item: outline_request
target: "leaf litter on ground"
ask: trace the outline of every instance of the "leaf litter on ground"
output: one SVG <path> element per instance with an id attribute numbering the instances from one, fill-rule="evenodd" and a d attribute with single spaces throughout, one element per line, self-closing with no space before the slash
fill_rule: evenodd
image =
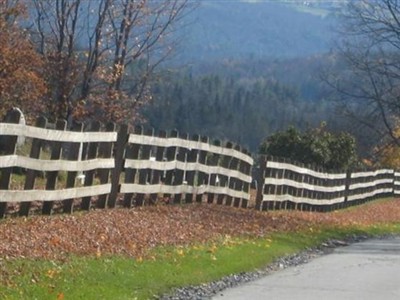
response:
<path id="1" fill-rule="evenodd" d="M 158 246 L 183 246 L 219 241 L 225 237 L 265 237 L 277 231 L 282 232 L 305 230 L 312 230 L 324 225 L 332 225 L 341 226 L 356 225 L 365 226 L 378 223 L 387 223 L 400 222 L 400 203 L 399 199 L 372 201 L 359 207 L 326 213 L 293 211 L 274 211 L 260 212 L 253 209 L 241 209 L 212 204 L 162 205 L 143 207 L 132 209 L 115 209 L 95 210 L 88 212 L 81 212 L 70 215 L 63 214 L 50 216 L 33 216 L 26 218 L 9 218 L 0 221 L 0 255 L 3 259 L 22 258 L 41 258 L 53 260 L 61 260 L 71 255 L 87 255 L 91 256 L 114 255 L 121 255 L 130 257 L 141 258 L 150 250 Z"/>

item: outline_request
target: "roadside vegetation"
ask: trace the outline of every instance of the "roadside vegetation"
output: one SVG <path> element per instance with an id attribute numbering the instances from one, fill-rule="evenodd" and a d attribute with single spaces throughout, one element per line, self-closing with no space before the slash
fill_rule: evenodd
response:
<path id="1" fill-rule="evenodd" d="M 156 206 L 132 210 L 120 209 L 95 211 L 74 215 L 38 216 L 27 218 L 11 218 L 0 221 L 0 233 L 3 238 L 0 248 L 0 299 L 150 299 L 181 286 L 194 285 L 212 281 L 231 274 L 263 268 L 278 258 L 317 246 L 329 239 L 343 239 L 349 236 L 360 235 L 375 236 L 389 234 L 400 234 L 400 201 L 393 199 L 383 199 L 341 211 L 326 213 L 287 211 L 263 212 L 212 205 Z"/>

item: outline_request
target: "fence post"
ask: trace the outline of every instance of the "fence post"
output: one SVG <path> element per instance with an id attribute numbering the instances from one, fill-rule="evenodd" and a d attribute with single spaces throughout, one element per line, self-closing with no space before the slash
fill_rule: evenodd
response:
<path id="1" fill-rule="evenodd" d="M 79 157 L 79 155 L 80 142 L 74 142 L 70 147 L 69 152 L 68 159 L 72 161 L 77 161 Z M 75 171 L 69 171 L 67 177 L 66 188 L 73 188 L 75 185 L 76 178 L 77 172 Z M 73 205 L 74 199 L 65 199 L 63 205 L 63 211 L 66 213 L 72 213 L 73 211 Z M 83 127 L 83 123 L 77 123 L 72 126 L 72 131 L 78 132 L 82 132 Z"/>
<path id="2" fill-rule="evenodd" d="M 219 166 L 219 163 L 220 155 L 216 153 L 213 153 L 209 158 L 207 161 L 207 165 L 217 167 Z M 209 176 L 209 186 L 210 186 L 214 187 L 219 185 L 219 174 L 212 174 L 212 172 Z M 207 196 L 207 203 L 212 204 L 210 203 L 214 203 L 215 199 L 215 193 L 213 192 L 209 192 Z M 213 145 L 221 148 L 221 144 L 220 140 L 214 140 Z"/>
<path id="3" fill-rule="evenodd" d="M 139 176 L 138 183 L 141 185 L 146 185 L 148 182 L 151 171 L 149 168 L 145 168 L 147 169 L 139 169 L 138 172 Z M 150 160 L 151 150 L 152 146 L 147 144 L 142 144 L 141 147 L 140 155 L 139 159 L 142 160 Z M 137 193 L 136 196 L 135 201 L 135 205 L 138 206 L 143 206 L 145 203 L 145 194 L 141 193 Z M 147 129 L 144 133 L 145 137 L 146 136 L 154 137 L 154 130 L 152 129 Z"/>
<path id="4" fill-rule="evenodd" d="M 242 190 L 242 191 L 247 193 L 249 198 L 248 199 L 242 198 L 241 204 L 241 208 L 247 208 L 249 204 L 249 200 L 251 196 L 251 192 L 250 188 L 251 182 L 250 183 L 242 181 L 241 180 Z M 243 174 L 250 175 L 251 175 L 252 166 L 248 163 L 244 161 L 241 161 L 240 164 L 240 170 Z M 246 149 L 242 149 L 242 153 L 246 155 L 250 155 Z"/>
<path id="5" fill-rule="evenodd" d="M 393 173 L 392 188 L 391 197 L 394 197 L 395 195 L 395 184 L 396 178 L 395 174 L 396 170 L 394 169 L 393 168 Z"/>
<path id="6" fill-rule="evenodd" d="M 231 169 L 233 157 L 229 156 L 225 156 L 224 159 L 223 163 L 225 168 L 229 170 Z M 232 196 L 228 195 L 226 195 L 225 198 L 225 205 L 230 206 L 232 206 Z M 226 185 L 230 190 L 232 187 L 232 181 L 231 177 L 228 177 L 227 180 Z M 229 149 L 233 149 L 233 145 L 232 143 L 228 141 L 225 145 L 225 148 Z"/>
<path id="7" fill-rule="evenodd" d="M 153 185 L 157 185 L 162 184 L 162 177 L 163 171 L 161 170 L 155 169 L 152 171 L 151 184 Z M 164 157 L 164 153 L 165 147 L 161 145 L 160 145 L 156 147 L 155 154 L 154 153 L 155 157 L 153 155 L 153 159 L 158 162 L 162 162 Z M 159 190 L 155 193 L 150 194 L 150 198 L 153 203 L 157 203 L 159 197 L 164 197 L 164 195 L 161 196 L 161 191 Z M 158 133 L 158 137 L 163 139 L 165 140 L 167 136 L 167 132 L 165 131 L 159 131 Z"/>
<path id="8" fill-rule="evenodd" d="M 168 146 L 166 150 L 166 157 L 167 161 L 175 161 L 176 159 L 176 155 L 177 147 L 175 146 Z M 177 169 L 172 169 L 174 170 L 170 170 L 166 171 L 165 180 L 165 184 L 172 187 L 176 170 Z M 168 138 L 177 138 L 178 136 L 178 132 L 177 130 L 173 130 L 168 134 Z M 171 194 L 166 194 L 164 195 L 171 203 L 173 202 Z"/>
<path id="9" fill-rule="evenodd" d="M 199 170 L 197 170 L 197 181 L 198 179 L 197 185 L 200 186 L 204 185 L 208 179 L 207 174 Z M 198 163 L 202 165 L 206 165 L 207 161 L 207 156 L 208 152 L 204 150 L 200 150 L 198 153 Z M 208 144 L 210 139 L 206 136 L 201 136 L 200 139 L 201 143 L 204 143 Z M 201 203 L 203 198 L 203 194 L 201 193 L 196 195 L 196 201 L 197 203 Z"/>
<path id="10" fill-rule="evenodd" d="M 113 147 L 113 143 L 107 142 L 102 142 L 99 146 L 99 157 L 106 158 L 110 158 L 112 157 Z M 99 178 L 101 184 L 105 184 L 109 182 L 109 178 L 110 170 L 106 169 L 102 169 L 98 171 Z M 99 195 L 96 205 L 97 208 L 105 208 L 107 205 L 109 195 L 105 194 L 106 195 Z M 115 124 L 111 122 L 106 125 L 106 132 L 114 132 L 116 128 Z"/>
<path id="11" fill-rule="evenodd" d="M 111 190 L 108 201 L 108 208 L 114 208 L 116 204 L 118 193 L 120 189 L 120 175 L 123 169 L 124 165 L 124 157 L 125 149 L 128 139 L 129 134 L 128 133 L 128 127 L 126 124 L 122 124 L 119 129 L 116 143 L 114 152 L 115 165 L 112 171 L 111 176 Z"/>
<path id="12" fill-rule="evenodd" d="M 4 136 L 2 137 L 5 141 L 3 147 L 3 151 L 5 155 L 14 154 L 16 150 L 17 136 L 10 136 L 6 138 Z M 9 189 L 10 180 L 11 180 L 12 169 L 14 168 L 10 167 L 2 169 L 0 181 L 0 189 L 7 190 Z M 21 117 L 21 113 L 17 110 L 12 110 L 7 114 L 5 123 L 14 123 L 18 124 Z M 3 218 L 6 212 L 7 208 L 7 202 L 0 202 L 0 218 Z"/>
<path id="13" fill-rule="evenodd" d="M 90 159 L 95 159 L 97 156 L 98 143 L 93 142 L 88 145 L 87 157 L 88 161 Z M 95 172 L 94 170 L 90 170 L 86 172 L 85 173 L 85 177 L 84 186 L 89 186 L 93 185 L 93 181 Z M 85 210 L 89 210 L 90 209 L 91 201 L 92 196 L 87 196 L 82 199 L 81 205 L 81 209 Z M 97 121 L 93 121 L 90 125 L 88 132 L 99 132 L 101 123 Z"/>
<path id="14" fill-rule="evenodd" d="M 46 190 L 55 190 L 57 180 L 58 172 L 59 171 L 52 171 L 47 173 Z M 61 157 L 62 142 L 51 142 L 51 155 L 50 159 L 53 160 L 59 160 Z M 54 201 L 46 201 L 43 203 L 42 210 L 42 214 L 46 215 L 50 215 L 51 214 L 54 203 Z M 60 120 L 56 122 L 56 126 L 55 129 L 58 130 L 64 131 L 66 130 L 67 122 L 64 120 Z"/>
<path id="15" fill-rule="evenodd" d="M 24 190 L 30 190 L 34 188 L 35 178 L 35 177 L 37 173 L 35 170 L 29 169 L 28 168 L 26 175 L 25 181 Z M 33 138 L 30 154 L 30 158 L 38 159 L 40 156 L 41 148 L 42 144 L 42 140 L 40 139 L 35 138 L 34 140 Z M 31 202 L 22 202 L 20 206 L 19 212 L 19 216 L 28 216 L 31 204 Z M 46 128 L 47 120 L 47 119 L 43 117 L 39 117 L 36 123 L 36 127 L 42 128 Z"/>
<path id="16" fill-rule="evenodd" d="M 350 193 L 351 175 L 351 171 L 348 169 L 346 172 L 345 188 L 344 195 L 344 200 L 343 205 L 344 207 L 347 206 L 348 202 L 348 198 Z"/>
<path id="17" fill-rule="evenodd" d="M 140 144 L 136 143 L 131 143 L 127 145 L 125 156 L 126 159 L 132 159 L 136 160 L 139 158 Z M 135 180 L 137 169 L 131 168 L 129 168 L 125 170 L 125 183 L 129 184 L 135 182 Z M 133 193 L 127 193 L 124 195 L 123 206 L 129 208 L 132 206 L 132 201 Z M 134 134 L 137 135 L 142 135 L 143 131 L 143 130 L 142 126 L 135 126 L 134 129 Z"/>
<path id="18" fill-rule="evenodd" d="M 184 175 L 186 170 L 178 168 L 176 168 L 173 184 L 175 186 L 182 186 L 184 181 Z M 183 147 L 178 147 L 177 150 L 176 159 L 177 161 L 185 163 L 187 159 L 187 155 L 188 149 Z M 173 202 L 176 204 L 180 204 L 182 201 L 182 193 L 175 193 Z M 179 133 L 179 138 L 183 140 L 188 140 L 188 134 L 186 133 Z"/>
<path id="19" fill-rule="evenodd" d="M 255 171 L 255 178 L 257 186 L 256 197 L 256 202 L 255 206 L 256 210 L 262 210 L 263 194 L 264 192 L 265 174 L 267 164 L 267 160 L 266 156 L 262 155 L 259 160 L 258 166 Z"/>
<path id="20" fill-rule="evenodd" d="M 231 176 L 231 180 L 233 181 L 233 190 L 237 191 L 241 191 L 242 189 L 242 184 L 241 180 L 235 177 L 233 179 Z M 231 170 L 235 170 L 236 171 L 240 170 L 240 166 L 241 162 L 238 158 L 234 157 L 232 160 Z M 234 197 L 233 202 L 233 206 L 238 208 L 241 204 L 241 198 L 239 197 Z M 236 151 L 241 152 L 241 147 L 238 145 L 237 144 L 234 148 Z"/>
<path id="21" fill-rule="evenodd" d="M 191 186 L 193 189 L 195 185 L 196 185 L 195 180 L 196 171 L 186 171 L 186 178 L 188 186 Z M 187 162 L 190 163 L 196 163 L 197 161 L 198 152 L 199 152 L 195 147 L 194 149 L 190 149 L 187 156 Z M 193 201 L 193 193 L 187 193 L 185 196 L 185 203 L 192 203 Z M 192 141 L 199 142 L 199 138 L 200 139 L 199 135 L 194 135 L 190 140 Z"/>

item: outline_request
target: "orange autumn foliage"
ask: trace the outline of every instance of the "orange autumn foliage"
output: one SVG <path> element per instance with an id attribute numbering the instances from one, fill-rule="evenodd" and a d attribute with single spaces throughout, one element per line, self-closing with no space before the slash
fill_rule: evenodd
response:
<path id="1" fill-rule="evenodd" d="M 14 106 L 21 108 L 26 114 L 28 118 L 36 117 L 39 112 L 43 110 L 43 96 L 47 90 L 46 85 L 41 72 L 43 66 L 43 62 L 40 56 L 35 50 L 24 30 L 18 26 L 18 19 L 22 17 L 24 11 L 23 7 L 18 5 L 10 6 L 8 1 L 0 0 L 0 99 L 1 103 L 0 110 L 0 118 L 4 116 L 5 112 Z"/>

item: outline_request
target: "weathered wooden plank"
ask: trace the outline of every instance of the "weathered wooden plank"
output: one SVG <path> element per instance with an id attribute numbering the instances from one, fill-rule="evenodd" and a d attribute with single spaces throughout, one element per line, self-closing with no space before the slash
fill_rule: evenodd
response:
<path id="1" fill-rule="evenodd" d="M 390 178 L 386 178 L 388 179 L 377 179 L 367 182 L 362 183 L 358 183 L 350 184 L 349 189 L 352 190 L 358 189 L 371 187 L 375 187 L 375 186 L 387 183 L 391 183 L 394 181 Z"/>
<path id="2" fill-rule="evenodd" d="M 31 150 L 30 154 L 30 158 L 37 159 L 41 156 L 40 155 L 42 144 L 42 140 L 35 138 L 32 142 Z M 24 190 L 30 190 L 34 188 L 35 179 L 36 171 L 32 169 L 28 169 L 26 175 L 25 181 Z M 21 216 L 28 216 L 31 204 L 31 202 L 24 202 L 20 204 L 19 215 Z M 47 123 L 47 119 L 43 117 L 39 117 L 36 122 L 36 126 L 40 128 L 45 128 Z"/>
<path id="3" fill-rule="evenodd" d="M 173 182 L 173 185 L 176 186 L 182 185 L 184 181 L 184 177 L 186 170 L 186 164 L 188 148 L 180 147 L 177 150 L 176 157 L 176 161 L 184 165 L 180 168 L 175 168 L 175 174 Z M 174 198 L 174 203 L 179 205 L 182 201 L 182 193 L 175 193 Z M 184 133 L 180 133 L 179 136 L 182 140 L 187 140 L 188 138 L 188 134 Z"/>
<path id="4" fill-rule="evenodd" d="M 216 168 L 222 168 L 219 166 L 220 160 L 220 155 L 215 153 L 211 154 L 209 154 L 209 156 L 207 160 L 207 166 L 213 167 Z M 209 185 L 214 186 L 219 186 L 219 180 L 218 173 L 208 171 L 209 177 Z M 214 202 L 214 198 L 216 197 L 214 193 L 208 193 L 207 196 L 207 203 L 211 204 L 212 203 Z M 220 140 L 216 140 L 212 143 L 216 146 L 220 148 L 221 144 Z"/>
<path id="5" fill-rule="evenodd" d="M 79 150 L 82 145 L 83 140 L 79 141 L 81 142 L 76 142 L 71 145 L 69 149 L 68 159 L 72 161 L 77 161 L 81 159 L 79 156 L 81 154 Z M 77 171 L 67 172 L 66 189 L 72 188 L 75 186 Z M 73 211 L 73 206 L 74 198 L 66 198 L 63 202 L 63 209 L 64 213 L 72 213 Z M 83 130 L 83 124 L 81 123 L 77 123 L 72 126 L 71 130 L 73 131 L 80 132 Z"/>
<path id="6" fill-rule="evenodd" d="M 200 147 L 201 149 L 199 150 L 198 157 L 198 164 L 206 166 L 207 164 L 207 154 L 210 152 L 205 149 L 207 147 Z M 200 169 L 197 172 L 197 186 L 206 185 L 208 181 L 208 173 L 204 172 Z M 203 193 L 197 193 L 196 198 L 196 202 L 198 203 L 202 203 Z M 202 136 L 200 139 L 203 145 L 204 144 L 208 144 L 210 139 L 206 136 Z"/>
<path id="7" fill-rule="evenodd" d="M 50 143 L 51 151 L 51 155 L 50 159 L 56 162 L 61 158 L 62 143 L 61 142 L 57 142 L 55 141 Z M 55 171 L 47 172 L 46 190 L 55 190 L 56 186 L 58 173 L 57 168 Z M 50 215 L 51 214 L 54 202 L 52 201 L 47 201 L 43 203 L 42 210 L 42 214 Z M 56 122 L 55 129 L 58 130 L 66 130 L 67 122 L 64 120 L 60 120 Z"/>
<path id="8" fill-rule="evenodd" d="M 346 177 L 346 173 L 336 173 L 318 172 L 307 168 L 301 167 L 287 163 L 268 161 L 267 163 L 267 167 L 282 170 L 286 169 L 294 172 L 301 173 L 313 176 L 314 177 L 328 179 L 345 179 Z"/>
<path id="9" fill-rule="evenodd" d="M 282 178 L 270 178 L 266 177 L 264 183 L 268 185 L 284 186 L 288 186 L 293 187 L 297 189 L 303 189 L 311 191 L 315 191 L 332 193 L 335 192 L 344 191 L 345 189 L 345 185 L 344 183 L 337 186 L 325 186 L 313 185 L 306 183 L 302 182 L 298 182 L 293 180 Z"/>
<path id="10" fill-rule="evenodd" d="M 167 161 L 141 160 L 135 160 L 126 158 L 125 163 L 125 168 L 142 169 L 149 169 L 161 171 L 166 171 L 178 169 L 182 170 L 191 171 L 199 171 L 205 173 L 212 174 L 216 174 L 223 175 L 229 177 L 235 177 L 243 181 L 251 183 L 252 177 L 249 175 L 244 174 L 238 170 L 230 170 L 224 167 L 220 166 L 211 166 L 200 164 L 196 162 L 188 162 L 188 163 L 177 161 L 179 160 Z"/>
<path id="11" fill-rule="evenodd" d="M 88 196 L 92 196 L 105 194 L 109 194 L 111 190 L 111 183 L 106 184 L 90 186 L 86 187 L 79 187 L 69 188 L 57 190 L 0 190 L 0 203 L 12 202 L 39 201 L 60 201 L 66 199 L 72 199 L 84 197 Z"/>
<path id="12" fill-rule="evenodd" d="M 137 169 L 135 165 L 134 166 L 134 162 L 138 160 L 139 156 L 140 148 L 141 145 L 137 143 L 129 143 L 126 147 L 125 160 L 125 166 L 124 164 L 125 170 L 125 183 L 128 184 L 135 183 L 135 179 L 137 171 Z M 129 208 L 132 206 L 132 201 L 133 193 L 125 193 L 124 195 L 123 206 Z M 141 135 L 143 132 L 143 127 L 141 126 L 135 126 L 134 131 L 135 134 Z M 128 160 L 132 162 L 132 164 L 128 166 L 127 164 Z"/>
<path id="13" fill-rule="evenodd" d="M 16 150 L 16 146 L 18 135 L 12 136 L 2 136 L 2 152 L 7 155 L 8 154 L 14 154 Z M 11 178 L 13 167 L 1 169 L 0 186 L 0 190 L 8 190 Z M 17 110 L 12 110 L 6 117 L 7 122 L 13 123 L 18 123 L 21 117 L 21 113 Z M 0 197 L 0 218 L 3 218 L 7 210 L 7 201 L 6 201 Z M 5 132 L 0 128 L 2 135 L 10 135 Z M 2 123 L 6 125 L 10 125 L 7 123 Z"/>
<path id="14" fill-rule="evenodd" d="M 101 142 L 99 146 L 98 152 L 98 156 L 104 158 L 110 158 L 112 157 L 113 149 L 113 143 L 107 142 Z M 108 169 L 100 169 L 102 170 L 98 170 L 98 174 L 99 178 L 101 184 L 105 184 L 109 182 L 110 178 L 110 170 Z M 96 207 L 100 208 L 104 208 L 107 206 L 108 198 L 109 195 L 104 194 L 99 196 L 97 201 L 96 203 Z M 107 123 L 105 131 L 108 132 L 114 132 L 117 126 L 113 123 Z"/>
<path id="15" fill-rule="evenodd" d="M 198 142 L 191 140 L 184 140 L 177 137 L 169 137 L 165 139 L 164 138 L 144 136 L 135 136 L 135 134 L 131 134 L 129 138 L 129 142 L 132 143 L 149 144 L 147 145 L 166 147 L 180 147 L 190 149 L 196 149 L 200 151 L 211 152 L 213 153 L 235 157 L 238 159 L 243 160 L 250 164 L 254 164 L 253 158 L 250 156 L 232 148 L 228 149 L 223 147 L 219 147 L 212 145 L 207 142 Z"/>
<path id="16" fill-rule="evenodd" d="M 394 172 L 394 170 L 392 169 L 378 169 L 378 170 L 363 172 L 352 172 L 351 174 L 351 178 L 369 177 L 374 177 L 381 174 L 393 174 Z"/>
<path id="17" fill-rule="evenodd" d="M 97 152 L 99 143 L 97 142 L 92 142 L 88 144 L 87 155 L 87 160 L 85 160 L 85 162 L 96 159 L 97 155 Z M 84 181 L 84 186 L 92 186 L 94 181 L 95 169 L 97 169 L 97 166 L 91 166 L 93 167 L 84 171 L 86 171 Z M 86 210 L 90 210 L 92 196 L 91 195 L 82 198 L 81 207 L 81 209 Z M 93 121 L 89 126 L 89 130 L 88 128 L 87 132 L 99 132 L 101 126 L 100 122 L 96 121 Z M 112 162 L 112 167 L 114 167 L 115 163 L 116 162 Z M 78 171 L 83 172 L 83 169 Z"/>
<path id="18" fill-rule="evenodd" d="M 176 152 L 177 148 L 175 144 L 166 148 L 166 160 L 169 161 L 175 161 L 176 159 Z M 168 186 L 172 186 L 175 174 L 175 169 L 173 169 L 166 171 L 166 173 L 164 183 Z M 177 138 L 178 136 L 178 131 L 176 130 L 172 130 L 169 134 L 170 139 L 171 138 Z M 173 193 L 174 189 L 169 189 L 173 192 L 166 195 L 165 196 L 166 198 L 170 198 Z"/>
<path id="19" fill-rule="evenodd" d="M 0 132 L 2 132 L 2 135 L 17 135 L 49 141 L 68 142 L 78 143 L 83 141 L 88 142 L 115 142 L 117 139 L 117 132 L 82 132 L 62 131 L 50 129 L 46 129 L 25 125 L 2 123 L 0 123 Z"/>
<path id="20" fill-rule="evenodd" d="M 159 169 L 151 167 L 148 167 L 153 170 L 152 171 L 152 175 L 150 183 L 153 184 L 160 184 L 162 181 L 162 176 L 164 172 L 165 169 Z M 150 161 L 154 162 L 159 163 L 163 162 L 165 151 L 165 147 L 159 146 L 157 146 L 155 152 L 155 156 L 151 157 Z M 151 200 L 155 204 L 158 199 L 158 197 L 165 197 L 158 191 L 154 192 L 150 195 Z M 166 138 L 167 136 L 167 132 L 162 130 L 158 132 L 158 137 L 162 138 Z"/>
<path id="21" fill-rule="evenodd" d="M 242 181 L 240 180 L 236 177 L 231 177 L 233 182 L 234 182 L 234 190 L 241 191 L 243 186 Z M 240 168 L 240 164 L 241 160 L 234 158 L 233 160 L 234 164 L 230 167 L 232 167 L 232 170 L 239 170 Z M 241 206 L 241 198 L 239 197 L 235 197 L 233 200 L 233 206 L 238 208 L 239 207 Z M 238 145 L 237 144 L 234 148 L 236 151 L 241 152 L 241 147 Z"/>
<path id="22" fill-rule="evenodd" d="M 138 170 L 139 179 L 138 177 L 139 184 L 148 184 L 150 181 L 151 168 L 142 168 Z M 141 144 L 140 155 L 140 159 L 145 161 L 149 161 L 150 160 L 151 150 L 151 145 L 146 144 L 142 145 Z M 145 195 L 142 193 L 137 193 L 135 199 L 135 204 L 136 206 L 140 206 L 144 205 L 144 201 Z M 154 134 L 154 130 L 152 129 L 148 129 L 143 133 L 147 136 L 153 136 Z"/>
<path id="23" fill-rule="evenodd" d="M 223 163 L 226 168 L 231 169 L 232 169 L 232 166 L 234 158 L 233 156 L 225 156 L 223 160 Z M 230 195 L 226 195 L 225 204 L 225 205 L 230 206 L 232 206 L 233 202 L 233 197 Z M 227 185 L 229 189 L 234 189 L 232 177 L 228 177 Z M 232 143 L 228 141 L 225 147 L 228 149 L 233 149 L 233 145 Z"/>
<path id="24" fill-rule="evenodd" d="M 120 176 L 122 172 L 124 164 L 125 147 L 127 143 L 128 139 L 128 127 L 125 123 L 119 127 L 117 140 L 115 144 L 115 155 L 114 153 L 115 165 L 112 171 L 111 178 L 112 188 L 109 196 L 108 205 L 109 208 L 114 208 L 116 204 L 117 199 L 120 187 Z"/>
<path id="25" fill-rule="evenodd" d="M 237 191 L 230 189 L 227 187 L 209 186 L 205 185 L 199 186 L 190 186 L 185 184 L 178 186 L 170 186 L 162 184 L 151 185 L 151 184 L 146 185 L 136 184 L 127 184 L 123 183 L 125 184 L 121 184 L 121 193 L 130 193 L 134 192 L 146 194 L 150 194 L 156 191 L 167 194 L 184 193 L 201 194 L 208 193 L 222 194 L 229 195 L 232 197 L 246 198 L 246 199 L 250 198 L 248 194 L 241 191 Z"/>
<path id="26" fill-rule="evenodd" d="M 382 188 L 380 189 L 374 189 L 374 190 L 361 193 L 353 195 L 348 196 L 348 201 L 352 201 L 369 198 L 381 194 L 389 194 L 392 192 L 391 188 Z"/>
<path id="27" fill-rule="evenodd" d="M 186 174 L 186 179 L 188 187 L 189 186 L 194 186 L 195 184 L 195 177 L 197 168 L 201 166 L 197 163 L 198 159 L 198 153 L 199 151 L 195 148 L 191 148 L 193 149 L 189 149 L 189 151 L 187 155 Z M 185 198 L 185 202 L 188 203 L 192 203 L 193 201 L 193 193 L 186 193 Z M 197 144 L 198 143 L 200 142 L 200 136 L 198 135 L 194 135 L 191 137 L 191 141 Z"/>
<path id="28" fill-rule="evenodd" d="M 54 160 L 37 159 L 18 155 L 7 155 L 5 156 L 0 156 L 0 168 L 18 167 L 28 169 L 45 172 L 46 171 L 70 171 L 83 172 L 96 169 L 109 169 L 114 168 L 115 163 L 114 159 L 108 158 L 110 159 L 96 158 L 82 161 Z"/>

